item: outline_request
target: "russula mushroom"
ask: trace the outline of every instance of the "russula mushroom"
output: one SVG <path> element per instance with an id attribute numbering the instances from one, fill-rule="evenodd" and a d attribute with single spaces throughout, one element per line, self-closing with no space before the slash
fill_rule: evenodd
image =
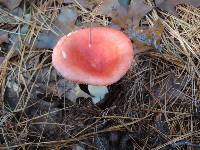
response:
<path id="1" fill-rule="evenodd" d="M 103 85 L 109 85 L 116 82 L 125 75 L 131 65 L 133 58 L 133 49 L 131 41 L 125 34 L 120 31 L 111 28 L 105 27 L 94 27 L 90 28 L 80 29 L 78 31 L 72 32 L 65 36 L 60 39 L 57 44 L 53 50 L 52 61 L 53 65 L 56 69 L 64 78 L 80 83 L 102 86 Z"/>

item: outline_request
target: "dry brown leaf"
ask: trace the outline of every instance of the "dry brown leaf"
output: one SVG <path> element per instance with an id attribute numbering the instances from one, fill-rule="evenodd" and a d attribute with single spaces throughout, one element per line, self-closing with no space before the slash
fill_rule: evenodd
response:
<path id="1" fill-rule="evenodd" d="M 105 15 L 112 16 L 113 12 L 114 11 L 118 10 L 118 9 L 120 6 L 119 2 L 117 1 L 119 0 L 104 0 L 98 9 L 98 12 Z"/>
<path id="2" fill-rule="evenodd" d="M 67 7 L 63 7 L 61 8 L 61 12 L 58 16 L 55 22 L 55 26 L 60 30 L 61 30 L 62 33 L 66 33 L 66 34 L 72 31 L 75 27 L 75 22 L 78 16 L 77 12 L 73 9 L 71 9 Z"/>
<path id="3" fill-rule="evenodd" d="M 47 48 L 45 49 L 53 48 L 61 36 L 68 34 L 70 32 L 71 32 L 76 29 L 75 22 L 78 16 L 77 12 L 73 9 L 71 9 L 67 7 L 62 7 L 61 10 L 61 12 L 56 19 L 54 23 L 54 26 L 52 27 L 54 30 L 58 35 L 57 35 L 51 31 L 44 31 L 40 33 L 37 39 L 34 44 L 34 47 L 39 48 Z"/>
<path id="4" fill-rule="evenodd" d="M 130 23 L 133 24 L 134 27 L 138 26 L 139 24 L 140 19 L 146 15 L 153 7 L 146 4 L 145 5 L 145 0 L 139 0 L 135 1 L 129 5 L 128 9 L 127 9 L 121 5 L 120 4 L 118 1 L 119 0 L 104 0 L 98 11 L 102 14 L 107 15 L 105 16 L 109 16 L 113 19 L 112 20 L 113 23 L 118 25 L 123 28 L 126 28 Z"/>
<path id="5" fill-rule="evenodd" d="M 92 97 L 80 89 L 78 85 L 72 82 L 68 81 L 65 79 L 61 79 L 59 80 L 55 83 L 55 82 L 49 84 L 47 88 L 49 93 L 52 93 L 57 96 L 61 98 L 62 97 L 64 97 L 71 101 L 75 103 L 77 98 L 82 97 L 87 98 Z"/>
<path id="6" fill-rule="evenodd" d="M 129 23 L 131 22 L 130 17 L 128 15 L 126 10 L 122 7 L 121 6 L 118 10 L 118 11 L 113 12 L 112 21 L 113 23 L 118 25 L 123 28 L 127 28 Z"/>
<path id="7" fill-rule="evenodd" d="M 155 21 L 153 26 L 149 28 L 140 27 L 134 28 L 130 28 L 128 32 L 129 37 L 134 41 L 134 44 L 135 54 L 147 51 L 153 48 L 158 50 L 161 51 L 162 49 L 160 45 L 161 37 L 162 34 L 164 30 L 164 26 L 163 25 L 160 21 L 161 20 L 156 20 L 158 21 Z"/>
<path id="8" fill-rule="evenodd" d="M 131 3 L 128 11 L 129 17 L 131 17 L 133 22 L 132 22 L 134 27 L 138 26 L 140 19 L 144 17 L 149 11 L 153 9 L 153 6 L 150 6 L 145 3 L 145 0 L 137 0 Z"/>
<path id="9" fill-rule="evenodd" d="M 22 0 L 0 0 L 0 4 L 1 4 L 5 6 L 9 9 L 12 10 L 17 7 L 18 7 Z"/>
<path id="10" fill-rule="evenodd" d="M 2 64 L 5 58 L 6 57 L 0 57 L 0 66 Z"/>
<path id="11" fill-rule="evenodd" d="M 150 50 L 153 48 L 151 46 L 144 44 L 144 43 L 137 40 L 134 40 L 133 44 L 134 50 L 134 55 L 138 55 L 137 54 L 145 52 Z"/>
<path id="12" fill-rule="evenodd" d="M 176 10 L 175 7 L 180 4 L 187 4 L 191 5 L 195 7 L 199 7 L 200 5 L 200 0 L 156 0 L 156 3 L 157 7 L 161 9 L 162 10 L 166 11 L 171 14 L 177 16 Z"/>
<path id="13" fill-rule="evenodd" d="M 67 4 L 71 3 L 81 5 L 83 7 L 87 7 L 88 6 L 88 2 L 85 0 L 57 0 L 58 3 L 63 4 Z"/>
<path id="14" fill-rule="evenodd" d="M 110 17 L 112 18 L 112 21 L 113 23 L 118 25 L 123 28 L 127 27 L 127 22 L 129 18 L 127 9 L 120 5 L 121 4 L 117 1 L 119 0 L 104 0 L 102 4 L 100 6 L 98 10 L 99 13 Z"/>
<path id="15" fill-rule="evenodd" d="M 4 42 L 8 43 L 9 41 L 8 37 L 8 33 L 6 32 L 0 31 L 0 44 L 4 43 Z"/>

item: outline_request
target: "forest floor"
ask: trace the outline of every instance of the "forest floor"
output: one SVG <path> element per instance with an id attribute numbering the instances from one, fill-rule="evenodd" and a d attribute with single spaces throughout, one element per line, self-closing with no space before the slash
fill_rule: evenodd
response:
<path id="1" fill-rule="evenodd" d="M 86 150 L 90 149 L 111 150 L 153 150 L 200 149 L 200 48 L 200 2 L 194 0 L 146 0 L 34 0 L 0 0 L 0 149 L 14 150 L 19 149 L 59 149 Z M 94 104 L 86 85 L 80 85 L 66 80 L 52 67 L 51 58 L 53 48 L 60 37 L 78 29 L 93 26 L 106 26 L 120 30 L 127 34 L 133 43 L 135 55 L 135 62 L 124 77 L 116 83 L 108 86 L 109 93 L 98 103 Z M 77 94 L 77 87 L 82 94 Z"/>

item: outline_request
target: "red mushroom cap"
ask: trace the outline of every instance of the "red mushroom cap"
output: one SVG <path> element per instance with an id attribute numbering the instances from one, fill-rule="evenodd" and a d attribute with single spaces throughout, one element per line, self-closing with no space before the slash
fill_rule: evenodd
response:
<path id="1" fill-rule="evenodd" d="M 63 36 L 58 42 L 53 51 L 52 60 L 53 65 L 62 76 L 67 79 L 80 83 L 95 85 L 109 85 L 118 81 L 127 71 L 131 65 L 133 58 L 133 49 L 132 44 L 129 38 L 125 34 L 120 31 L 105 27 L 95 27 L 93 28 L 81 29 L 77 31 L 70 33 L 66 36 Z"/>

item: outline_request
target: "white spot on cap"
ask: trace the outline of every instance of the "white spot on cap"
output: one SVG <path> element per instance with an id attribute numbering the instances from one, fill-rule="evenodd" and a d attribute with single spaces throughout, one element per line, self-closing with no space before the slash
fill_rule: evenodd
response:
<path id="1" fill-rule="evenodd" d="M 62 55 L 65 60 L 67 57 L 67 53 L 66 52 L 62 50 Z"/>
<path id="2" fill-rule="evenodd" d="M 68 33 L 70 34 L 67 34 L 67 37 L 71 36 L 72 33 Z"/>
<path id="3" fill-rule="evenodd" d="M 90 42 L 88 46 L 89 46 L 90 49 L 91 47 L 91 43 Z"/>
<path id="4" fill-rule="evenodd" d="M 68 37 L 72 35 L 72 34 L 77 32 L 78 31 L 75 31 L 68 33 L 67 36 Z"/>

